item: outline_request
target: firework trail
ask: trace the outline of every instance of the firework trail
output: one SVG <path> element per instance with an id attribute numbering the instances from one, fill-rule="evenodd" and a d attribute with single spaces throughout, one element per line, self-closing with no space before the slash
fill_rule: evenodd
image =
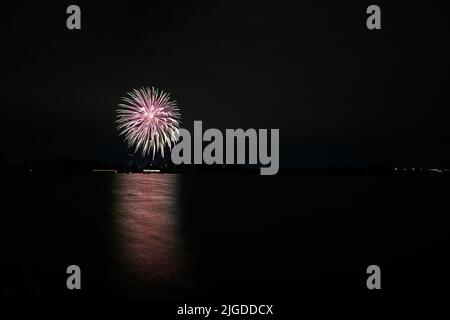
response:
<path id="1" fill-rule="evenodd" d="M 121 99 L 123 103 L 119 104 L 116 121 L 120 135 L 124 135 L 124 139 L 128 144 L 129 148 L 134 147 L 135 154 L 140 148 L 142 152 L 142 156 L 146 156 L 152 153 L 154 160 L 155 152 L 159 150 L 164 158 L 164 149 L 167 145 L 170 149 L 178 141 L 179 135 L 180 114 L 176 101 L 170 101 L 170 94 L 152 87 L 152 89 L 148 88 L 134 89 Z"/>

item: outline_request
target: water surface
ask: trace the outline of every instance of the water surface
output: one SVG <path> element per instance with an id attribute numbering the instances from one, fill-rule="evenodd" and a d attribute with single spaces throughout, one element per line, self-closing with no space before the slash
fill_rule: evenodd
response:
<path id="1" fill-rule="evenodd" d="M 0 293 L 3 298 L 53 298 L 196 299 L 279 299 L 303 297 L 366 297 L 370 295 L 365 286 L 367 265 L 379 264 L 383 272 L 383 295 L 390 297 L 447 296 L 448 245 L 449 177 L 365 177 L 284 175 L 269 177 L 246 175 L 100 174 L 63 175 L 1 175 L 0 269 L 3 278 Z M 66 267 L 73 263 L 82 268 L 82 291 L 75 292 L 66 290 Z"/>

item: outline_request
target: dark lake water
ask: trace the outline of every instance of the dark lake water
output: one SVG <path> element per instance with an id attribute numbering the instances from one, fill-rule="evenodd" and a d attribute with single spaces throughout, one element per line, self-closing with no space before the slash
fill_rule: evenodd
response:
<path id="1" fill-rule="evenodd" d="M 2 273 L 1 298 L 49 298 L 72 299 L 76 298 L 173 299 L 281 299 L 311 297 L 448 297 L 448 253 L 449 177 L 394 177 L 366 177 L 282 175 L 276 176 L 229 175 L 116 174 L 48 175 L 31 174 L 27 175 L 1 175 L 0 269 Z M 369 292 L 366 287 L 366 267 L 372 264 L 380 265 L 382 272 L 382 292 Z M 66 267 L 73 264 L 80 265 L 82 273 L 82 290 L 74 292 L 66 289 Z"/>

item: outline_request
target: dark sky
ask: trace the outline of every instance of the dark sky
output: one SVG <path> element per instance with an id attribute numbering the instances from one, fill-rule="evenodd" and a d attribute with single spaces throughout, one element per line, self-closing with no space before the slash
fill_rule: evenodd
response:
<path id="1" fill-rule="evenodd" d="M 4 4 L 2 11 L 2 57 L 1 132 L 3 160 L 48 159 L 64 156 L 113 162 L 127 159 L 127 148 L 115 129 L 115 110 L 121 96 L 133 88 L 152 85 L 170 92 L 180 105 L 184 128 L 191 128 L 194 120 L 202 120 L 205 128 L 280 128 L 282 165 L 368 165 L 373 164 L 450 166 L 449 55 L 449 32 L 448 5 L 426 1 L 375 1 L 382 8 L 382 31 L 368 31 L 365 25 L 368 1 L 259 1 L 251 4 L 240 1 L 167 1 L 124 1 L 120 3 L 67 1 L 50 4 L 40 1 Z M 82 11 L 82 31 L 66 30 L 66 7 L 71 4 L 79 4 Z"/>

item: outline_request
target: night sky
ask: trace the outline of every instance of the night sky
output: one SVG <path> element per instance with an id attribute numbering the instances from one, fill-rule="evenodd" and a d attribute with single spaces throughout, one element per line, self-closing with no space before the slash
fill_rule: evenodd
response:
<path id="1" fill-rule="evenodd" d="M 115 110 L 122 96 L 133 88 L 152 85 L 171 92 L 171 96 L 179 102 L 184 127 L 190 129 L 194 120 L 203 120 L 203 128 L 280 128 L 280 160 L 283 166 L 382 165 L 419 166 L 450 166 L 448 5 L 428 2 L 404 1 L 389 2 L 375 1 L 297 1 L 290 3 L 275 1 L 245 4 L 240 1 L 125 1 L 120 3 L 102 2 L 61 1 L 56 4 L 35 1 L 3 4 L 1 20 L 2 32 L 1 156 L 2 162 L 65 157 L 108 162 L 126 161 L 128 150 L 115 128 Z M 82 12 L 82 30 L 72 32 L 66 28 L 66 7 L 78 3 Z M 366 7 L 377 3 L 382 9 L 382 30 L 371 31 L 366 28 Z"/>

